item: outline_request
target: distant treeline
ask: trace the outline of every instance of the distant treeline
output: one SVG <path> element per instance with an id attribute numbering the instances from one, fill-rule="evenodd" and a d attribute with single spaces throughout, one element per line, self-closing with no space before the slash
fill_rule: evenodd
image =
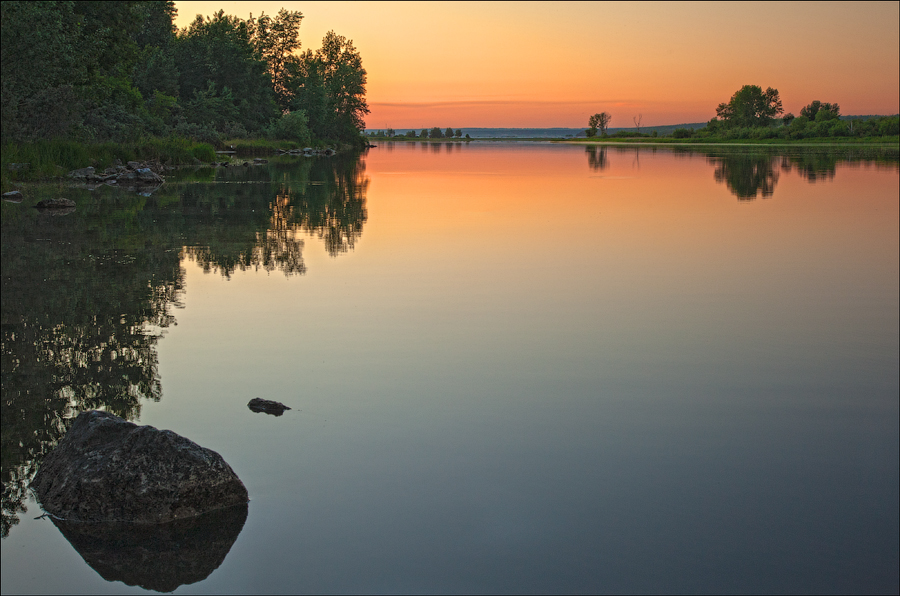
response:
<path id="1" fill-rule="evenodd" d="M 419 132 L 413 129 L 408 130 L 403 134 L 391 128 L 380 130 L 369 131 L 366 133 L 369 137 L 376 138 L 417 138 L 424 139 L 463 138 L 463 133 L 461 129 L 448 128 L 444 131 L 439 127 L 434 127 L 431 129 L 423 129 Z M 465 138 L 471 138 L 467 133 Z"/>
<path id="2" fill-rule="evenodd" d="M 2 138 L 3 142 L 65 138 L 88 142 L 133 142 L 150 137 L 177 135 L 205 142 L 217 142 L 223 139 L 260 137 L 308 143 L 321 140 L 360 144 L 364 115 L 369 112 L 365 97 L 366 75 L 360 56 L 350 40 L 329 31 L 318 50 L 299 53 L 301 12 L 282 10 L 274 17 L 263 14 L 246 20 L 219 12 L 205 18 L 199 15 L 188 27 L 178 31 L 174 25 L 176 9 L 173 1 L 71 2 L 58 1 L 40 2 L 3 1 L 0 7 L 2 14 L 2 114 Z"/>

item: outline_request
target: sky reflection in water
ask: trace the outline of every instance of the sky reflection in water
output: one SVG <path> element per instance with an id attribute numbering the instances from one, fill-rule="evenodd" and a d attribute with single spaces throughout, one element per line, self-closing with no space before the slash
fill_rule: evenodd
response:
<path id="1" fill-rule="evenodd" d="M 65 218 L 40 218 L 22 205 L 3 205 L 3 463 L 4 489 L 3 591 L 111 591 L 130 589 L 101 579 L 27 499 L 17 525 L 5 525 L 40 455 L 65 429 L 70 405 L 107 408 L 181 434 L 224 455 L 251 492 L 249 515 L 224 562 L 204 581 L 180 587 L 182 592 L 288 591 L 896 591 L 898 580 L 898 173 L 896 153 L 886 158 L 857 149 L 780 154 L 754 149 L 712 152 L 517 144 L 397 145 L 374 148 L 358 163 L 318 161 L 182 174 L 148 199 L 111 190 L 72 192 L 80 207 Z M 278 400 L 294 408 L 278 419 L 245 408 L 252 396 Z"/>

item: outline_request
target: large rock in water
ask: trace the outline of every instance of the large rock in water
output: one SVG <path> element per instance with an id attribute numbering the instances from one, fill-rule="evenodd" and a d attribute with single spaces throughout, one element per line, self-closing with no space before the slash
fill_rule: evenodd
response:
<path id="1" fill-rule="evenodd" d="M 87 411 L 79 415 L 66 435 L 44 460 L 32 484 L 45 511 L 66 521 L 160 523 L 196 516 L 212 510 L 247 503 L 248 494 L 244 485 L 220 455 L 170 431 L 135 425 L 107 412 Z"/>

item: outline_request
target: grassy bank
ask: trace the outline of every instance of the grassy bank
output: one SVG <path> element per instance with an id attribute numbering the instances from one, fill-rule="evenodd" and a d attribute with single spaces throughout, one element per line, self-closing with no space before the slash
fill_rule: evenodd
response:
<path id="1" fill-rule="evenodd" d="M 88 144 L 65 140 L 38 141 L 33 143 L 22 143 L 6 142 L 0 151 L 0 162 L 2 166 L 0 182 L 5 193 L 11 183 L 18 181 L 32 181 L 49 179 L 62 176 L 74 169 L 90 166 L 100 169 L 113 165 L 118 160 L 124 163 L 130 161 L 157 161 L 173 165 L 193 164 L 214 161 L 216 157 L 215 148 L 207 143 L 202 143 L 179 137 L 150 139 L 132 143 L 110 143 Z"/>
<path id="2" fill-rule="evenodd" d="M 343 151 L 352 149 L 351 145 L 343 145 L 321 141 L 306 145 L 291 141 L 258 139 L 231 139 L 222 141 L 216 145 L 173 136 L 166 138 L 154 138 L 132 143 L 98 143 L 94 144 L 65 140 L 52 140 L 29 143 L 6 142 L 0 150 L 0 184 L 3 193 L 10 190 L 13 183 L 47 180 L 63 176 L 72 170 L 89 166 L 101 169 L 111 166 L 118 160 L 123 163 L 130 161 L 157 161 L 170 165 L 190 165 L 221 160 L 224 156 L 217 156 L 216 150 L 233 151 L 236 156 L 268 155 L 309 146 L 316 148 L 332 147 Z"/>
<path id="3" fill-rule="evenodd" d="M 561 142 L 575 144 L 641 144 L 664 145 L 750 145 L 773 146 L 860 146 L 900 146 L 900 135 L 891 136 L 836 138 L 781 139 L 777 138 L 761 139 L 717 139 L 713 137 L 687 138 L 661 137 L 602 137 L 571 139 L 556 139 L 552 142 Z"/>

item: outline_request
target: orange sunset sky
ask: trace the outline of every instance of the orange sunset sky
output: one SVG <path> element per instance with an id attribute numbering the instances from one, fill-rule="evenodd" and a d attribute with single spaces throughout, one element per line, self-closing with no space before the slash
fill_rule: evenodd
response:
<path id="1" fill-rule="evenodd" d="M 612 115 L 611 127 L 632 127 L 632 117 L 642 113 L 644 126 L 706 121 L 715 115 L 715 107 L 746 83 L 778 89 L 786 112 L 796 113 L 813 99 L 839 103 L 843 114 L 896 114 L 900 109 L 900 2 L 747 3 L 511 2 L 492 3 L 292 2 L 184 2 L 176 2 L 178 27 L 187 26 L 197 14 L 209 15 L 219 9 L 242 18 L 277 13 L 280 8 L 302 11 L 302 47 L 316 49 L 329 29 L 354 41 L 368 73 L 367 98 L 371 112 L 366 120 L 367 128 L 484 127 L 586 127 L 588 115 L 605 110 Z"/>

